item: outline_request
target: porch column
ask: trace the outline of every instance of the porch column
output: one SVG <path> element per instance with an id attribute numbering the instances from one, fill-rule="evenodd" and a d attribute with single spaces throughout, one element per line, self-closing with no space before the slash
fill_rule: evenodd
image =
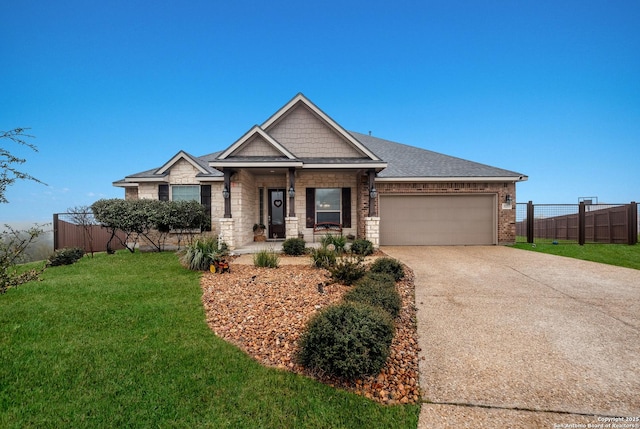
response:
<path id="1" fill-rule="evenodd" d="M 286 239 L 293 238 L 298 238 L 299 231 L 299 227 L 298 218 L 296 217 L 286 217 L 285 220 L 286 229 L 285 236 Z"/>
<path id="2" fill-rule="evenodd" d="M 227 244 L 229 250 L 233 250 L 236 248 L 235 231 L 235 219 L 229 218 L 223 218 L 219 220 L 220 231 L 219 232 L 219 239 Z"/>
<path id="3" fill-rule="evenodd" d="M 365 238 L 370 241 L 375 249 L 378 249 L 380 246 L 380 236 L 379 232 L 380 224 L 380 217 L 365 217 Z"/>
<path id="4" fill-rule="evenodd" d="M 224 203 L 224 218 L 232 218 L 231 209 L 231 177 L 232 171 L 227 168 L 223 169 L 224 177 L 223 193 Z"/>
<path id="5" fill-rule="evenodd" d="M 375 176 L 376 174 L 374 169 L 370 169 L 368 172 L 369 185 L 368 189 L 369 199 L 369 217 L 373 217 L 377 216 L 376 204 L 377 192 L 375 185 Z"/>
<path id="6" fill-rule="evenodd" d="M 289 168 L 289 187 L 287 191 L 289 198 L 289 217 L 296 217 L 295 210 L 295 168 Z"/>

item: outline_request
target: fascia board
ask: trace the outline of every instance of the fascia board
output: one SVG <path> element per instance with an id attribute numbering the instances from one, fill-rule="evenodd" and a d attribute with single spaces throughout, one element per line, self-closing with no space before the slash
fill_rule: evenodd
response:
<path id="1" fill-rule="evenodd" d="M 214 168 L 243 168 L 258 168 L 281 167 L 303 167 L 303 163 L 298 161 L 298 162 L 279 161 L 271 162 L 252 162 L 240 161 L 236 162 L 230 161 L 226 161 L 224 162 L 210 162 L 209 165 Z"/>
<path id="2" fill-rule="evenodd" d="M 355 163 L 351 164 L 347 163 L 335 164 L 322 163 L 318 164 L 309 163 L 305 163 L 303 166 L 304 169 L 377 169 L 381 170 L 387 167 L 387 163 Z"/>
<path id="3" fill-rule="evenodd" d="M 388 177 L 384 178 L 376 177 L 375 181 L 378 182 L 519 182 L 528 180 L 528 176 L 514 176 L 492 177 L 480 177 L 477 176 L 473 177 Z"/>
<path id="4" fill-rule="evenodd" d="M 124 181 L 132 183 L 149 182 L 169 182 L 169 177 L 165 175 L 166 176 L 158 177 L 137 177 L 139 178 L 131 177 L 126 177 Z"/>

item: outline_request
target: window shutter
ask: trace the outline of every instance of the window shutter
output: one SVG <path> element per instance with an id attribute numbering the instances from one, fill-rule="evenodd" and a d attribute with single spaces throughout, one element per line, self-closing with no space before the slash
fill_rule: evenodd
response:
<path id="1" fill-rule="evenodd" d="M 306 228 L 313 228 L 315 224 L 315 188 L 306 188 Z"/>
<path id="2" fill-rule="evenodd" d="M 165 184 L 160 184 L 159 186 L 158 199 L 161 201 L 169 201 L 169 185 Z"/>
<path id="3" fill-rule="evenodd" d="M 201 203 L 204 206 L 206 215 L 208 220 L 204 229 L 206 231 L 211 231 L 211 185 L 201 185 L 200 189 Z"/>
<path id="4" fill-rule="evenodd" d="M 351 228 L 351 188 L 342 188 L 342 228 Z"/>

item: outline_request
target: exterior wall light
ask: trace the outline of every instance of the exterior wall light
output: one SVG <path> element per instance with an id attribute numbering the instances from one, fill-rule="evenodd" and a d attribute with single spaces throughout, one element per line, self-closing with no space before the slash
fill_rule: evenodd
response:
<path id="1" fill-rule="evenodd" d="M 295 196 L 295 188 L 294 190 L 293 186 L 289 186 L 291 187 L 288 190 L 288 194 L 290 198 L 294 198 Z"/>
<path id="2" fill-rule="evenodd" d="M 505 198 L 505 202 L 510 204 L 512 202 L 512 198 L 510 194 L 506 194 Z"/>
<path id="3" fill-rule="evenodd" d="M 375 187 L 372 187 L 370 190 L 370 191 L 369 195 L 371 199 L 375 199 L 377 196 L 377 191 Z"/>
<path id="4" fill-rule="evenodd" d="M 228 187 L 225 185 L 222 191 L 223 198 L 225 199 L 229 199 L 230 197 L 230 193 Z"/>

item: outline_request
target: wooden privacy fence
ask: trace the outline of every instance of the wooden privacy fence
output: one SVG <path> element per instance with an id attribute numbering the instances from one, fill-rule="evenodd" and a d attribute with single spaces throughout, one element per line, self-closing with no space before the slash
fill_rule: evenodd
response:
<path id="1" fill-rule="evenodd" d="M 54 250 L 77 247 L 82 248 L 86 253 L 106 251 L 108 242 L 111 237 L 111 232 L 96 223 L 91 213 L 60 213 L 53 215 Z M 110 245 L 113 250 L 123 249 L 124 248 L 119 239 L 115 238 L 111 241 Z M 125 237 L 124 233 L 118 231 L 118 235 L 123 241 Z"/>
<path id="2" fill-rule="evenodd" d="M 519 204 L 519 206 L 526 206 L 526 214 L 522 214 L 520 209 L 517 214 L 516 233 L 517 237 L 526 237 L 527 243 L 533 243 L 535 239 L 543 239 L 569 241 L 575 241 L 582 245 L 586 243 L 603 243 L 636 244 L 638 240 L 638 226 L 637 203 L 633 202 L 629 204 L 587 204 L 583 203 L 562 205 L 534 204 L 530 201 L 526 204 Z"/>

